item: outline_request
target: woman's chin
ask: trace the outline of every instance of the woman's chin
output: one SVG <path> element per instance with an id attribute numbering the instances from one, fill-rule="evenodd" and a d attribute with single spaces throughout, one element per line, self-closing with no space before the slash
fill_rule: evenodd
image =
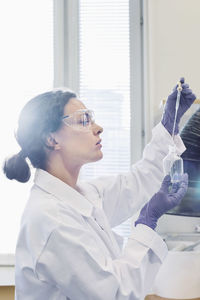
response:
<path id="1" fill-rule="evenodd" d="M 100 151 L 100 156 L 98 160 L 102 159 L 103 157 L 103 152 Z"/>
<path id="2" fill-rule="evenodd" d="M 102 159 L 103 158 L 103 154 L 102 151 L 98 151 L 98 152 L 93 158 L 91 162 L 95 162 Z"/>

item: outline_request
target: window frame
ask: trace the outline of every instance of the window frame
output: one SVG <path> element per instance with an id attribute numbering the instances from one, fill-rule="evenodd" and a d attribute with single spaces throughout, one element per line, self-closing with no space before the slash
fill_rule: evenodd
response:
<path id="1" fill-rule="evenodd" d="M 130 16 L 129 21 L 130 19 L 130 80 L 131 120 L 130 134 L 131 144 L 131 165 L 137 161 L 141 158 L 143 147 L 144 149 L 144 138 L 145 134 L 144 125 L 144 77 L 144 30 L 143 23 L 144 25 L 143 8 L 143 1 L 137 0 L 135 1 L 129 0 Z"/>
<path id="2" fill-rule="evenodd" d="M 78 93 L 79 91 L 79 0 L 54 0 L 54 87 L 68 87 Z"/>

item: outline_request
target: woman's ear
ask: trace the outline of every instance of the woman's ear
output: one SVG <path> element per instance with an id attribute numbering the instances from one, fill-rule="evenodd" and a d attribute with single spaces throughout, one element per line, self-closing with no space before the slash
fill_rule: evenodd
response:
<path id="1" fill-rule="evenodd" d="M 45 143 L 47 147 L 48 148 L 52 150 L 59 150 L 60 148 L 60 146 L 57 142 L 55 138 L 52 134 L 50 134 L 46 137 L 46 141 Z"/>

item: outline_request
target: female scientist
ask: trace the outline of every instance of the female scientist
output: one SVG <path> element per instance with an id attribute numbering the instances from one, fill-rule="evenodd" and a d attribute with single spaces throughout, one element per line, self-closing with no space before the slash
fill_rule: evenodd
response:
<path id="1" fill-rule="evenodd" d="M 20 114 L 16 138 L 21 148 L 19 153 L 4 162 L 4 172 L 9 179 L 15 179 L 21 182 L 29 181 L 30 170 L 26 161 L 27 157 L 36 169 L 33 187 L 21 220 L 21 226 L 16 249 L 16 300 L 118 300 L 143 299 L 151 287 L 157 272 L 167 252 L 166 245 L 154 230 L 159 217 L 180 202 L 187 189 L 187 174 L 184 174 L 179 186 L 173 186 L 170 193 L 168 188 L 170 184 L 169 176 L 165 177 L 161 186 L 163 177 L 162 168 L 162 161 L 168 150 L 168 145 L 175 145 L 171 136 L 175 111 L 176 88 L 167 100 L 161 123 L 154 128 L 151 142 L 145 147 L 142 160 L 133 165 L 129 173 L 116 176 L 104 177 L 86 183 L 78 181 L 79 171 L 84 164 L 100 160 L 102 156 L 100 135 L 104 129 L 95 123 L 93 112 L 85 107 L 73 92 L 60 90 L 44 93 L 34 98 L 27 103 Z M 122 252 L 122 240 L 110 229 L 129 218 L 144 205 L 136 222 L 131 235 L 125 247 Z M 176 134 L 178 133 L 178 124 L 181 117 L 194 101 L 195 96 L 182 78 L 182 92 L 176 127 Z M 176 135 L 175 143 L 181 154 L 185 149 L 180 137 Z"/>

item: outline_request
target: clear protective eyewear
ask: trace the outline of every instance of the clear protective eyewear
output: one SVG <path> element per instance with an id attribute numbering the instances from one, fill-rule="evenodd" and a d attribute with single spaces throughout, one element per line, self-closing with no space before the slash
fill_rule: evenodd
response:
<path id="1" fill-rule="evenodd" d="M 91 130 L 92 123 L 93 125 L 95 121 L 95 120 L 93 111 L 89 109 L 80 109 L 69 115 L 65 115 L 62 119 L 64 123 L 68 126 L 73 128 L 73 129 L 86 132 Z"/>

